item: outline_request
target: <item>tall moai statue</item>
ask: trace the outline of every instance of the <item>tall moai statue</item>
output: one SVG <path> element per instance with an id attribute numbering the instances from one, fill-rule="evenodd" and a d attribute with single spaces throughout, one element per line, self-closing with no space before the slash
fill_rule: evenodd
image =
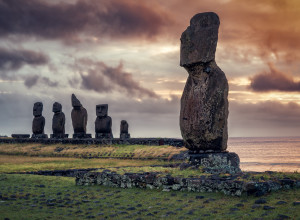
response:
<path id="1" fill-rule="evenodd" d="M 68 136 L 68 134 L 65 134 L 65 116 L 63 112 L 62 111 L 62 106 L 60 103 L 56 102 L 55 102 L 52 109 L 53 113 L 54 113 L 52 121 L 52 126 L 53 134 L 51 134 L 51 138 L 67 138 Z"/>
<path id="2" fill-rule="evenodd" d="M 99 104 L 101 105 L 96 105 L 96 113 L 97 117 L 95 121 L 95 136 L 96 138 L 105 139 L 111 139 L 113 138 L 112 129 L 111 130 L 112 125 L 112 121 L 111 117 L 107 115 L 108 113 L 108 104 Z"/>
<path id="3" fill-rule="evenodd" d="M 91 138 L 91 134 L 86 134 L 86 129 L 88 117 L 87 111 L 86 110 L 79 101 L 73 93 L 71 98 L 73 109 L 71 113 L 72 123 L 74 131 L 73 138 Z"/>
<path id="4" fill-rule="evenodd" d="M 129 139 L 130 137 L 130 133 L 129 135 L 128 130 L 129 126 L 126 120 L 122 120 L 120 124 L 120 139 Z"/>
<path id="5" fill-rule="evenodd" d="M 42 115 L 43 107 L 43 103 L 41 102 L 35 102 L 33 108 L 33 114 L 34 118 L 32 124 L 32 129 L 33 135 L 32 133 L 32 138 L 48 138 L 48 137 L 45 133 L 44 135 L 45 119 Z"/>
<path id="6" fill-rule="evenodd" d="M 217 65 L 215 59 L 215 55 L 218 38 L 218 31 L 220 23 L 218 15 L 212 12 L 195 14 L 190 21 L 190 26 L 181 34 L 180 62 L 180 66 L 184 67 L 187 71 L 189 75 L 181 98 L 180 123 L 181 133 L 184 141 L 185 147 L 189 149 L 190 161 L 193 164 L 203 165 L 201 161 L 207 162 L 209 157 L 213 164 L 208 168 L 210 169 L 216 165 L 216 156 L 220 156 L 229 164 L 239 164 L 239 159 L 236 153 L 226 153 L 228 134 L 227 126 L 228 110 L 228 83 L 225 74 Z M 239 171 L 239 165 L 226 169 L 235 172 Z"/>

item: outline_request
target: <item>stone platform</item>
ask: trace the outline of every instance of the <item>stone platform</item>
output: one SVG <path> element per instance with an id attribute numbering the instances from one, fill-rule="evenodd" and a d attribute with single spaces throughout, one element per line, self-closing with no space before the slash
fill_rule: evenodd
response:
<path id="1" fill-rule="evenodd" d="M 169 175 L 161 175 L 163 174 L 158 172 L 130 173 L 120 174 L 108 170 L 104 170 L 101 172 L 76 172 L 76 185 L 85 185 L 83 186 L 100 185 L 122 188 L 131 188 L 156 189 L 164 191 L 182 191 L 205 192 L 220 192 L 227 195 L 240 196 L 244 193 L 248 195 L 262 196 L 273 191 L 290 189 L 291 188 L 300 188 L 300 179 L 293 179 L 287 178 L 279 179 L 275 179 L 268 181 L 260 180 L 252 181 L 246 180 L 250 173 L 241 173 L 227 176 L 214 174 L 212 175 L 205 175 L 197 177 L 190 177 L 186 178 L 178 176 L 177 178 Z"/>
<path id="2" fill-rule="evenodd" d="M 192 166 L 199 167 L 199 166 L 203 167 L 203 171 L 205 172 L 214 174 L 225 173 L 235 174 L 236 173 L 241 172 L 240 166 L 240 161 L 239 157 L 236 153 L 232 152 L 216 152 L 214 153 L 203 153 L 197 154 L 189 153 L 188 155 L 189 163 L 187 167 Z"/>
<path id="3" fill-rule="evenodd" d="M 34 139 L 47 139 L 48 137 L 48 135 L 46 134 L 32 134 L 31 138 Z"/>
<path id="4" fill-rule="evenodd" d="M 169 138 L 134 138 L 126 139 L 126 140 L 118 138 L 114 138 L 109 140 L 93 138 L 63 138 L 59 139 L 55 138 L 35 139 L 29 138 L 21 138 L 24 136 L 22 136 L 18 138 L 0 138 L 0 143 L 12 143 L 10 144 L 19 143 L 30 143 L 53 144 L 85 144 L 89 145 L 93 144 L 98 145 L 109 145 L 113 144 L 132 145 L 139 145 L 158 146 L 165 145 L 177 147 L 183 147 L 183 140 L 181 139 Z"/>
<path id="5" fill-rule="evenodd" d="M 52 134 L 51 133 L 50 138 L 62 139 L 63 138 L 68 138 L 69 134 Z"/>

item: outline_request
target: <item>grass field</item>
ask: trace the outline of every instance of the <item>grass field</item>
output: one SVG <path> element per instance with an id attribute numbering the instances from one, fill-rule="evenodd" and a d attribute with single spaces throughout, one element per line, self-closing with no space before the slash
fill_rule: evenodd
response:
<path id="1" fill-rule="evenodd" d="M 68 146 L 71 151 L 67 153 L 67 146 L 62 151 L 60 146 L 55 145 L 49 146 L 30 145 L 16 146 L 8 146 L 1 146 L 0 155 L 0 219 L 88 219 L 92 218 L 99 219 L 257 219 L 284 219 L 289 217 L 293 219 L 300 219 L 300 189 L 295 189 L 273 193 L 260 198 L 244 195 L 240 197 L 227 196 L 220 193 L 167 192 L 154 190 L 109 188 L 104 186 L 75 186 L 75 178 L 66 177 L 42 176 L 23 174 L 5 174 L 9 172 L 19 172 L 45 170 L 92 168 L 106 168 L 113 169 L 123 172 L 128 171 L 132 172 L 139 171 L 154 171 L 158 169 L 166 173 L 171 171 L 167 168 L 149 168 L 149 165 L 156 165 L 165 164 L 170 162 L 159 160 L 146 160 L 129 159 L 123 160 L 114 158 L 108 159 L 87 159 L 76 157 L 84 153 L 84 148 L 88 149 L 91 154 L 96 154 L 96 146 Z M 165 149 L 161 146 L 157 148 L 132 146 L 127 149 L 123 146 L 111 146 L 107 149 L 116 148 L 114 152 L 120 152 L 124 155 L 132 152 L 139 153 L 140 159 L 144 156 L 159 155 L 170 156 L 171 149 Z M 183 175 L 198 175 L 195 170 L 190 170 Z M 293 175 L 299 178 L 299 173 L 284 174 L 278 175 Z M 171 147 L 177 152 L 184 150 Z M 64 155 L 54 155 L 64 151 Z M 257 200 L 266 202 L 260 205 Z M 60 152 L 54 151 L 60 147 Z M 171 174 L 178 174 L 178 170 Z"/>
<path id="2" fill-rule="evenodd" d="M 63 177 L 36 176 L 32 175 L 0 174 L 0 208 L 1 218 L 18 219 L 88 219 L 92 218 L 101 219 L 209 219 L 253 219 L 257 218 L 270 219 L 283 219 L 284 216 L 296 219 L 300 218 L 299 206 L 292 204 L 299 199 L 300 193 L 300 189 L 284 191 L 273 193 L 262 198 L 242 196 L 243 197 L 232 197 L 217 193 L 169 192 L 163 192 L 154 190 L 132 189 L 124 189 L 112 188 L 101 186 L 75 186 L 73 178 Z M 259 200 L 267 202 L 263 204 L 254 204 Z"/>
<path id="3" fill-rule="evenodd" d="M 74 169 L 93 168 L 118 167 L 137 166 L 160 165 L 165 164 L 169 164 L 170 162 L 163 161 L 157 160 L 140 160 L 130 159 L 126 160 L 114 159 L 83 159 L 75 158 L 53 157 L 40 157 L 26 156 L 4 155 L 0 155 L 0 173 L 23 172 L 31 171 L 48 170 Z"/>

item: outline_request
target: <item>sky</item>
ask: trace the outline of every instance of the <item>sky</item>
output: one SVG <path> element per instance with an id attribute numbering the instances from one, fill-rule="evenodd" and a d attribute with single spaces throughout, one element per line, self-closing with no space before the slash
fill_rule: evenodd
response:
<path id="1" fill-rule="evenodd" d="M 42 101 L 44 105 L 43 115 L 46 119 L 45 133 L 52 134 L 52 106 L 54 102 L 61 102 L 66 118 L 66 133 L 73 134 L 71 118 L 71 94 L 74 93 L 88 111 L 88 121 L 87 132 L 94 135 L 95 109 L 97 104 L 109 104 L 108 114 L 112 117 L 112 129 L 115 137 L 119 137 L 120 121 L 127 120 L 131 137 L 181 137 L 179 123 L 180 100 L 188 74 L 179 64 L 181 34 L 187 27 L 191 18 L 197 13 L 213 11 L 217 13 L 220 19 L 219 38 L 216 54 L 216 62 L 226 75 L 229 83 L 229 137 L 299 136 L 300 122 L 300 2 L 296 0 L 214 0 L 172 0 L 168 1 L 158 0 L 147 1 L 143 0 L 30 0 L 26 1 L 12 0 L 0 0 L 0 135 L 10 135 L 14 133 L 31 133 L 32 113 L 33 104 L 38 101 Z"/>

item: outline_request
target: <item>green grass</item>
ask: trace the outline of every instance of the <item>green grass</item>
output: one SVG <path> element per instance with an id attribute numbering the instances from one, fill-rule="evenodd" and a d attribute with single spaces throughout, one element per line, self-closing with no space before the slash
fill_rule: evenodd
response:
<path id="1" fill-rule="evenodd" d="M 12 219 L 85 219 L 89 216 L 93 216 L 97 219 L 135 219 L 139 218 L 146 219 L 242 219 L 252 219 L 256 218 L 271 219 L 277 218 L 278 214 L 287 215 L 294 219 L 300 219 L 299 206 L 294 206 L 293 202 L 299 200 L 300 196 L 300 189 L 276 192 L 265 196 L 267 203 L 257 208 L 251 208 L 258 197 L 246 197 L 248 196 L 236 197 L 226 196 L 220 193 L 164 192 L 153 190 L 112 188 L 101 186 L 75 186 L 74 182 L 74 178 L 8 174 L 0 174 L 0 207 L 1 219 L 7 218 Z M 272 206 L 276 208 L 272 210 L 263 210 L 264 205 Z M 281 205 L 275 204 L 279 201 L 284 201 L 287 203 Z"/>
<path id="2" fill-rule="evenodd" d="M 138 167 L 134 167 L 130 166 L 132 167 L 121 167 L 109 168 L 109 170 L 115 172 L 119 174 L 132 173 L 158 172 L 161 176 L 170 175 L 174 177 L 185 177 L 183 178 L 192 177 L 208 176 L 213 174 L 204 173 L 201 167 L 197 169 L 190 169 L 180 170 L 179 168 L 163 167 L 154 167 L 148 166 Z M 275 180 L 281 179 L 288 178 L 296 180 L 300 180 L 300 173 L 296 172 L 292 173 L 284 172 L 286 173 L 280 172 L 273 172 L 251 173 L 244 173 L 248 175 L 242 175 L 237 177 L 236 180 L 247 181 L 258 181 L 262 182 L 271 180 Z M 229 174 L 221 174 L 218 176 L 222 177 L 226 177 L 231 175 Z M 102 172 L 101 168 L 97 171 Z"/>
<path id="3" fill-rule="evenodd" d="M 48 144 L 50 145 L 36 143 L 10 144 L 0 143 L 0 154 L 7 155 L 16 155 L 37 156 L 60 157 L 92 158 L 108 158 L 116 157 L 137 159 L 144 158 L 157 158 L 166 159 L 170 158 L 174 155 L 186 150 L 185 148 L 178 148 L 170 146 L 158 146 L 136 145 L 82 145 L 60 144 Z"/>
<path id="4" fill-rule="evenodd" d="M 23 172 L 29 171 L 50 170 L 71 169 L 94 168 L 116 167 L 131 166 L 139 166 L 160 165 L 168 163 L 163 161 L 153 160 L 135 160 L 133 159 L 129 160 L 107 159 L 88 159 L 68 158 L 46 157 L 38 157 L 20 156 L 4 155 L 0 155 L 0 173 Z"/>

